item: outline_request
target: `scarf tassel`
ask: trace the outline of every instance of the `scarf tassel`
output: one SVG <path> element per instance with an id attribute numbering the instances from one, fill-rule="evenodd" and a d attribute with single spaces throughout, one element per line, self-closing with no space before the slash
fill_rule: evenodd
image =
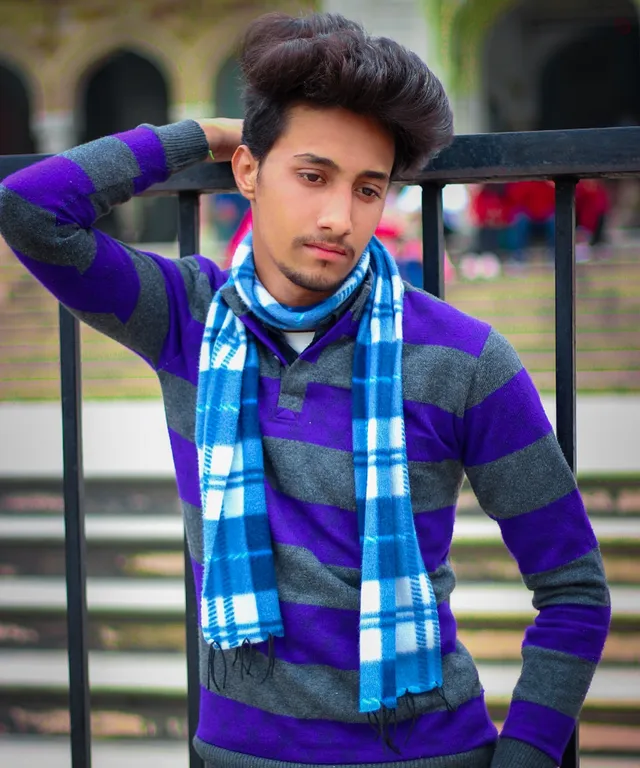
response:
<path id="1" fill-rule="evenodd" d="M 214 641 L 209 645 L 208 666 L 208 679 L 207 688 L 211 691 L 211 684 L 219 692 L 226 688 L 228 673 L 227 657 L 218 642 Z M 231 665 L 233 669 L 239 663 L 240 677 L 243 681 L 245 676 L 252 677 L 252 667 L 256 659 L 257 651 L 255 647 L 247 637 L 235 650 L 235 656 Z M 260 683 L 261 685 L 274 675 L 275 665 L 275 646 L 273 634 L 269 633 L 268 639 L 267 662 L 266 671 Z M 216 677 L 216 656 L 217 652 L 222 658 L 223 669 L 221 686 Z"/>

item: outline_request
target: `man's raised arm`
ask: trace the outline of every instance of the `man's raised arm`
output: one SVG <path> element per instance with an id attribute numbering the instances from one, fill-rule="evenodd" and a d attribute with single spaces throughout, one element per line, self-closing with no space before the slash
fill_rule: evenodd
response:
<path id="1" fill-rule="evenodd" d="M 39 162 L 7 178 L 0 187 L 0 233 L 17 256 L 35 277 L 79 318 L 132 349 L 157 369 L 163 357 L 178 351 L 166 349 L 175 306 L 188 291 L 195 265 L 182 264 L 134 249 L 93 228 L 97 219 L 154 184 L 166 180 L 170 175 L 207 157 L 213 134 L 208 125 L 186 120 L 163 127 L 144 125 L 133 130 L 99 139 Z M 235 122 L 233 133 L 239 141 L 239 120 Z"/>

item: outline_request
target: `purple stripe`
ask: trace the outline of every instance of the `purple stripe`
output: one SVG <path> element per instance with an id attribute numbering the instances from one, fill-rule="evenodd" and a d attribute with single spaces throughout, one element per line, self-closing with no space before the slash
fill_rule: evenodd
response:
<path id="1" fill-rule="evenodd" d="M 274 541 L 282 544 L 303 547 L 311 552 L 322 564 L 354 568 L 360 568 L 361 559 L 357 517 L 356 513 L 327 505 L 305 503 L 291 498 L 275 490 L 266 482 L 266 496 L 271 532 Z"/>
<path id="2" fill-rule="evenodd" d="M 84 273 L 80 273 L 76 267 L 48 263 L 33 259 L 26 255 L 16 251 L 17 256 L 31 273 L 40 281 L 64 304 L 71 309 L 80 312 L 114 314 L 122 323 L 126 323 L 135 309 L 139 294 L 140 286 L 139 276 L 129 255 L 121 245 L 98 230 L 94 230 L 97 246 L 96 254 L 91 265 Z"/>
<path id="3" fill-rule="evenodd" d="M 344 336 L 352 338 L 356 337 L 359 325 L 359 321 L 355 321 L 351 311 L 347 311 L 339 319 L 312 347 L 305 349 L 301 355 L 301 357 L 311 363 L 317 363 L 321 354 L 329 345 L 334 343 Z"/>
<path id="4" fill-rule="evenodd" d="M 25 200 L 34 205 L 57 214 L 60 221 L 64 223 L 79 223 L 85 227 L 91 226 L 96 217 L 95 210 L 88 200 L 84 199 L 96 191 L 90 177 L 74 162 L 66 157 L 58 155 L 34 164 L 7 178 L 4 182 L 5 186 L 21 196 Z M 60 212 L 70 205 L 73 209 L 73 217 L 63 217 Z M 80 199 L 83 203 L 83 218 L 77 218 L 77 204 Z"/>
<path id="5" fill-rule="evenodd" d="M 186 502 L 195 506 L 200 506 L 201 502 L 198 468 L 197 450 L 194 443 L 182 437 L 174 430 L 168 429 L 176 474 L 179 497 Z"/>
<path id="6" fill-rule="evenodd" d="M 455 516 L 455 505 L 438 510 L 414 514 L 414 523 L 421 553 L 426 570 L 430 572 L 435 571 L 447 558 L 452 539 Z"/>
<path id="7" fill-rule="evenodd" d="M 200 720 L 197 736 L 205 742 L 233 752 L 274 760 L 297 763 L 335 764 L 386 763 L 391 759 L 389 751 L 376 737 L 368 723 L 342 723 L 316 719 L 301 720 L 291 717 L 269 713 L 250 706 L 224 698 L 201 687 Z M 439 712 L 422 716 L 417 721 L 408 743 L 404 743 L 411 726 L 411 720 L 400 722 L 397 729 L 397 742 L 402 745 L 402 760 L 408 760 L 448 755 L 472 750 L 494 743 L 497 735 L 482 696 L 461 705 L 455 712 Z"/>
<path id="8" fill-rule="evenodd" d="M 281 601 L 280 606 L 284 629 L 284 637 L 275 637 L 275 657 L 287 663 L 303 665 L 324 665 L 343 670 L 359 670 L 359 612 L 355 611 L 289 603 Z M 265 643 L 255 646 L 266 654 L 268 649 Z"/>
<path id="9" fill-rule="evenodd" d="M 425 404 L 404 400 L 404 409 L 407 453 L 408 461 L 425 462 L 439 462 L 449 460 L 460 461 L 460 447 L 457 436 L 457 423 L 461 420 L 453 414 L 447 412 L 432 404 Z"/>
<path id="10" fill-rule="evenodd" d="M 404 299 L 403 333 L 405 343 L 421 345 L 437 345 L 462 351 L 479 358 L 491 330 L 489 325 L 466 315 L 450 305 L 435 300 L 418 292 L 407 292 Z"/>
<path id="11" fill-rule="evenodd" d="M 466 439 L 463 459 L 466 467 L 488 463 L 525 448 L 549 433 L 552 428 L 542 407 L 535 387 L 527 371 L 523 369 L 509 381 L 497 390 L 485 398 L 483 402 L 469 409 L 465 414 L 464 421 Z"/>
<path id="12" fill-rule="evenodd" d="M 169 177 L 164 149 L 161 141 L 154 131 L 144 126 L 133 130 L 116 134 L 115 137 L 119 139 L 130 148 L 141 170 L 141 174 L 133 180 L 134 194 L 138 194 L 154 184 L 165 180 Z"/>
<path id="13" fill-rule="evenodd" d="M 283 638 L 275 638 L 275 657 L 285 662 L 303 665 L 324 665 L 343 670 L 359 670 L 359 612 L 347 610 L 282 602 L 280 606 L 285 633 Z M 447 601 L 438 606 L 441 640 L 441 654 L 445 656 L 456 651 L 456 623 Z M 204 567 L 191 558 L 198 606 L 198 621 L 200 621 L 200 599 L 202 588 Z M 265 644 L 255 646 L 266 654 L 268 649 Z"/>
<path id="14" fill-rule="evenodd" d="M 542 608 L 536 617 L 534 625 L 527 628 L 523 646 L 536 646 L 573 655 L 594 663 L 599 663 L 607 636 L 611 617 L 611 606 L 563 605 L 553 605 Z"/>
<path id="15" fill-rule="evenodd" d="M 343 670 L 358 671 L 360 666 L 359 653 L 359 612 L 307 605 L 281 602 L 280 605 L 285 634 L 283 638 L 275 638 L 275 657 L 289 663 L 304 665 L 324 665 Z M 441 652 L 443 656 L 455 651 L 455 623 L 449 619 L 450 611 L 445 610 L 441 626 Z M 268 651 L 266 643 L 256 647 L 266 655 Z"/>
<path id="16" fill-rule="evenodd" d="M 288 364 L 286 359 L 280 347 L 266 330 L 265 326 L 260 323 L 256 317 L 248 313 L 241 316 L 240 317 L 247 330 L 252 332 L 256 337 L 273 354 L 277 357 L 284 367 Z"/>
<path id="17" fill-rule="evenodd" d="M 280 380 L 262 377 L 260 381 L 259 401 L 260 419 L 263 436 L 295 440 L 349 452 L 352 450 L 352 438 L 351 391 L 339 388 L 313 383 L 307 385 L 303 408 L 300 414 L 277 405 L 280 388 Z M 327 407 L 329 401 L 331 406 Z"/>
<path id="18" fill-rule="evenodd" d="M 260 417 L 263 436 L 304 442 L 352 453 L 352 391 L 347 389 L 311 382 L 307 385 L 302 409 L 300 413 L 278 406 L 281 380 L 263 377 L 260 382 Z M 460 453 L 456 435 L 456 417 L 433 405 L 404 401 L 407 452 L 408 460 L 420 462 L 439 462 L 447 460 L 459 460 Z M 331 408 L 326 407 L 327 402 L 331 402 Z"/>
<path id="19" fill-rule="evenodd" d="M 566 496 L 539 509 L 508 519 L 498 521 L 505 544 L 517 562 L 523 574 L 531 574 L 550 570 L 563 566 L 593 550 L 598 544 L 584 507 L 579 491 L 576 489 Z"/>
<path id="20" fill-rule="evenodd" d="M 520 740 L 532 745 L 549 756 L 560 764 L 564 750 L 573 731 L 575 723 L 573 719 L 551 708 L 526 701 L 513 700 L 511 703 L 501 736 Z"/>
<path id="21" fill-rule="evenodd" d="M 441 655 L 445 656 L 456 651 L 457 627 L 457 623 L 452 611 L 449 601 L 448 600 L 439 604 L 437 608 L 439 622 L 440 634 Z"/>

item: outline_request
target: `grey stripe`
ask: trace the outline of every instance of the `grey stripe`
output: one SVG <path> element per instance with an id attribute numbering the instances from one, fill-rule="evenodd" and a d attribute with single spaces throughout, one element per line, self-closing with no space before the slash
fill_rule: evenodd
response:
<path id="1" fill-rule="evenodd" d="M 478 499 L 485 512 L 497 518 L 509 518 L 541 508 L 559 499 L 573 491 L 576 487 L 575 480 L 564 458 L 554 433 L 549 434 L 523 449 L 495 461 L 483 465 L 467 467 L 466 471 Z"/>
<path id="2" fill-rule="evenodd" d="M 305 605 L 312 605 L 336 609 L 360 611 L 360 596 L 361 572 L 359 568 L 352 568 L 321 565 L 312 552 L 303 547 L 274 543 L 274 550 L 277 580 L 280 598 L 287 602 Z M 447 562 L 428 574 L 432 583 L 437 604 L 439 605 L 450 597 L 456 583 L 454 571 Z"/>
<path id="3" fill-rule="evenodd" d="M 76 267 L 82 275 L 92 264 L 96 253 L 96 242 L 93 232 L 81 228 L 73 224 L 57 225 L 55 215 L 25 200 L 8 188 L 0 185 L 0 202 L 2 235 L 11 247 L 35 260 L 49 264 Z"/>
<path id="4" fill-rule="evenodd" d="M 311 382 L 351 390 L 354 346 L 353 338 L 344 337 L 324 349 L 319 356 L 317 362 L 313 363 L 298 358 L 282 376 L 280 400 L 278 406 L 300 412 L 302 408 L 307 385 Z"/>
<path id="5" fill-rule="evenodd" d="M 213 295 L 212 289 L 208 276 L 201 271 L 199 262 L 194 257 L 184 257 L 175 262 L 184 282 L 191 317 L 197 322 L 204 326 Z"/>
<path id="6" fill-rule="evenodd" d="M 559 568 L 534 574 L 524 575 L 523 579 L 527 587 L 534 592 L 533 606 L 537 610 L 552 605 L 571 604 L 601 606 L 610 606 L 610 596 L 601 555 L 599 549 L 595 549 L 585 555 Z"/>
<path id="7" fill-rule="evenodd" d="M 355 579 L 344 581 L 335 573 L 324 567 L 310 551 L 302 547 L 274 543 L 276 575 L 280 599 L 286 602 L 354 611 L 358 612 L 360 608 L 360 588 L 353 586 Z"/>
<path id="8" fill-rule="evenodd" d="M 167 166 L 172 173 L 195 162 L 206 158 L 209 147 L 203 130 L 198 123 L 192 120 L 184 120 L 179 122 L 159 127 L 145 124 L 147 128 L 153 130 L 160 139 L 164 147 Z"/>
<path id="9" fill-rule="evenodd" d="M 133 313 L 124 324 L 113 314 L 73 311 L 79 319 L 129 348 L 146 356 L 156 366 L 162 353 L 169 326 L 169 305 L 166 286 L 162 272 L 154 260 L 126 245 L 122 245 L 132 262 L 139 277 L 139 294 Z"/>
<path id="10" fill-rule="evenodd" d="M 309 372 L 305 370 L 301 367 L 299 357 L 289 366 L 281 371 L 280 382 L 280 388 L 277 405 L 281 408 L 285 408 L 300 413 L 303 407 L 307 386 L 309 382 Z"/>
<path id="11" fill-rule="evenodd" d="M 114 206 L 128 201 L 134 194 L 133 180 L 141 175 L 141 169 L 131 149 L 119 139 L 113 136 L 101 138 L 100 145 L 100 152 L 96 152 L 96 147 L 93 142 L 75 147 L 61 154 L 77 164 L 91 180 L 96 191 L 89 196 L 98 217 L 105 215 Z"/>
<path id="12" fill-rule="evenodd" d="M 516 352 L 510 343 L 500 334 L 492 329 L 488 337 L 478 362 L 476 375 L 465 407 L 470 408 L 480 403 L 488 396 L 497 390 L 510 380 L 523 368 L 522 364 Z"/>
<path id="13" fill-rule="evenodd" d="M 216 683 L 221 687 L 219 692 L 211 682 L 211 690 L 219 695 L 277 715 L 282 715 L 298 719 L 319 719 L 353 723 L 368 723 L 367 714 L 359 712 L 359 670 L 339 670 L 323 665 L 303 665 L 293 664 L 277 659 L 273 676 L 262 684 L 267 668 L 267 656 L 260 653 L 255 654 L 250 676 L 241 676 L 238 665 L 232 667 L 235 654 L 233 650 L 224 652 L 227 670 L 226 683 L 223 689 L 224 673 L 223 652 L 217 651 L 214 659 Z M 418 715 L 446 710 L 447 706 L 458 708 L 467 701 L 482 694 L 482 689 L 474 662 L 461 644 L 458 651 L 443 657 L 443 696 L 436 690 L 412 697 Z M 209 673 L 209 649 L 200 631 L 200 677 L 202 685 L 207 686 Z M 403 702 L 398 709 L 398 720 L 407 720 L 413 715 L 411 711 Z"/>
<path id="14" fill-rule="evenodd" d="M 195 443 L 195 430 L 197 387 L 187 380 L 160 369 L 158 376 L 161 385 L 168 427 L 187 440 Z"/>
<path id="15" fill-rule="evenodd" d="M 403 346 L 403 399 L 433 405 L 461 417 L 464 413 L 464 404 L 477 361 L 474 357 L 462 351 L 435 345 L 414 345 L 406 343 Z"/>
<path id="16" fill-rule="evenodd" d="M 353 455 L 348 452 L 280 438 L 263 437 L 264 460 L 266 477 L 273 487 L 286 495 L 307 503 L 328 505 L 356 512 Z"/>
<path id="17" fill-rule="evenodd" d="M 535 646 L 526 646 L 522 648 L 523 668 L 521 676 L 514 690 L 514 699 L 526 701 L 552 708 L 572 718 L 577 718 L 587 693 L 597 665 L 573 655 Z M 553 685 L 548 684 L 553 680 Z"/>
<path id="18" fill-rule="evenodd" d="M 430 758 L 370 764 L 363 763 L 353 764 L 340 764 L 339 768 L 378 768 L 382 765 L 386 768 L 489 768 L 494 765 L 491 761 L 494 753 L 495 745 L 491 745 L 470 751 L 453 755 Z M 307 763 L 302 764 L 262 758 L 221 749 L 213 745 L 208 744 L 196 737 L 194 743 L 197 752 L 205 761 L 205 768 L 328 768 L 326 762 L 320 765 Z M 547 768 L 547 762 L 519 764 L 526 768 Z M 515 768 L 516 763 L 500 763 L 500 767 L 509 765 L 511 768 Z M 519 742 L 523 748 L 527 746 L 523 742 Z M 550 768 L 555 764 L 549 763 Z"/>
<path id="19" fill-rule="evenodd" d="M 306 503 L 327 505 L 356 512 L 356 505 L 353 455 L 349 452 L 281 438 L 263 437 L 263 442 L 266 476 L 272 486 L 282 493 Z M 430 511 L 453 505 L 456 501 L 463 476 L 461 465 L 456 461 L 433 462 L 409 462 L 408 466 L 413 508 L 418 512 Z"/>
<path id="20" fill-rule="evenodd" d="M 192 558 L 198 563 L 202 565 L 204 561 L 203 534 L 202 513 L 201 507 L 193 505 L 181 500 L 184 521 L 189 549 Z"/>
<path id="21" fill-rule="evenodd" d="M 509 738 L 501 738 L 497 745 L 491 766 L 491 768 L 557 768 L 557 763 L 555 760 L 526 742 Z"/>
<path id="22" fill-rule="evenodd" d="M 454 505 L 457 500 L 464 477 L 464 473 L 461 463 L 451 460 L 439 462 L 408 462 L 411 496 L 413 509 L 417 513 L 431 511 Z"/>
<path id="23" fill-rule="evenodd" d="M 261 342 L 258 342 L 257 346 L 259 358 L 259 370 L 260 376 L 276 379 L 280 379 L 282 368 L 280 361 L 277 355 L 273 352 Z"/>

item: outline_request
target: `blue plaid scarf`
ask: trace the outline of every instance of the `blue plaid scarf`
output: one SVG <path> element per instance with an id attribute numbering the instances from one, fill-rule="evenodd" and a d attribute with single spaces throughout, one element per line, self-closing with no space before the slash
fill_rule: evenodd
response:
<path id="1" fill-rule="evenodd" d="M 238 247 L 227 285 L 233 285 L 251 313 L 266 325 L 284 330 L 309 330 L 315 328 L 360 287 L 369 268 L 373 271 L 373 287 L 360 322 L 355 346 L 352 390 L 355 487 L 362 554 L 362 575 L 360 621 L 360 712 L 397 708 L 399 696 L 426 692 L 442 685 L 439 621 L 432 586 L 424 567 L 413 522 L 406 452 L 402 388 L 402 328 L 404 288 L 393 259 L 375 237 L 348 278 L 334 295 L 317 305 L 301 310 L 282 306 L 270 296 L 255 274 L 251 236 Z M 258 410 L 259 361 L 255 338 L 226 304 L 218 290 L 210 305 L 201 349 L 197 405 L 196 432 L 202 502 L 205 564 L 201 608 L 201 627 L 209 646 L 223 650 L 263 642 L 285 634 L 280 612 L 264 485 L 264 469 Z"/>

